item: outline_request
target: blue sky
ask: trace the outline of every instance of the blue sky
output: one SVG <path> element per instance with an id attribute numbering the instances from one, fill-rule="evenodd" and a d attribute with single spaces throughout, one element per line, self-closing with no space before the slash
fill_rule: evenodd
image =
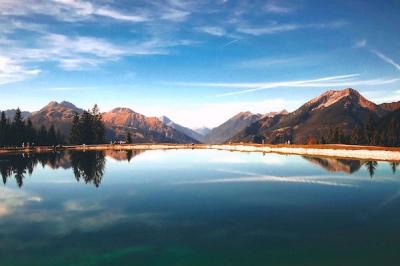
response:
<path id="1" fill-rule="evenodd" d="M 329 89 L 352 87 L 377 103 L 400 100 L 400 31 L 399 0 L 370 1 L 246 0 L 187 1 L 179 0 L 128 1 L 38 0 L 0 0 L 0 109 L 20 107 L 25 110 L 36 110 L 53 100 L 59 101 L 66 100 L 86 109 L 97 103 L 104 112 L 121 105 L 150 116 L 166 115 L 178 123 L 192 127 L 215 126 L 242 110 L 263 113 L 285 109 L 292 111 L 306 101 Z"/>

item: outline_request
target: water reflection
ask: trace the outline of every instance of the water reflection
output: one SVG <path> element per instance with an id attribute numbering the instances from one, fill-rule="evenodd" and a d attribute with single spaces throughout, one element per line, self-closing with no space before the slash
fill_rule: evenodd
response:
<path id="1" fill-rule="evenodd" d="M 73 151 L 71 154 L 71 162 L 74 174 L 78 182 L 82 179 L 84 180 L 86 184 L 91 183 L 97 187 L 100 185 L 102 178 L 104 174 L 105 160 L 105 156 L 103 152 L 80 152 Z"/>
<path id="2" fill-rule="evenodd" d="M 357 171 L 361 168 L 363 162 L 356 160 L 341 159 L 329 158 L 309 157 L 303 156 L 303 158 L 312 163 L 321 167 L 330 172 L 342 172 L 351 174 Z"/>
<path id="3" fill-rule="evenodd" d="M 55 169 L 61 168 L 66 169 L 72 168 L 75 177 L 78 182 L 82 180 L 87 184 L 92 184 L 97 187 L 100 185 L 104 172 L 106 161 L 105 157 L 107 156 L 119 161 L 126 161 L 130 162 L 132 158 L 143 152 L 141 151 L 109 151 L 105 152 L 101 151 L 88 151 L 84 152 L 76 151 L 72 151 L 68 152 L 40 153 L 25 153 L 4 155 L 0 157 L 0 171 L 4 186 L 10 178 L 14 177 L 19 188 L 22 187 L 26 176 L 30 176 L 38 165 L 45 166 Z"/>
<path id="4" fill-rule="evenodd" d="M 399 162 L 391 162 L 390 165 L 391 163 L 391 168 L 394 175 L 396 173 L 397 169 L 400 164 Z"/>
<path id="5" fill-rule="evenodd" d="M 304 159 L 310 162 L 315 165 L 317 165 L 330 172 L 341 172 L 345 173 L 352 174 L 360 170 L 363 165 L 366 168 L 370 177 L 373 178 L 377 169 L 378 165 L 378 161 L 367 161 L 353 160 L 343 159 L 327 158 L 309 157 L 303 156 Z M 400 163 L 398 162 L 390 162 L 390 166 L 392 170 L 393 174 L 395 174 Z"/>
<path id="6" fill-rule="evenodd" d="M 107 151 L 85 151 L 87 152 L 77 151 L 46 153 L 9 154 L 0 156 L 0 172 L 5 186 L 10 178 L 14 178 L 19 188 L 23 186 L 25 177 L 32 175 L 35 168 L 39 165 L 53 169 L 72 169 L 75 177 L 78 182 L 82 180 L 87 184 L 92 184 L 96 187 L 100 186 L 105 171 L 106 161 L 106 157 L 122 162 L 123 161 L 131 162 L 134 157 L 139 155 L 145 151 L 139 150 L 120 151 L 111 150 Z M 340 172 L 348 174 L 352 174 L 360 170 L 364 166 L 371 178 L 373 178 L 378 167 L 378 161 L 366 161 L 331 158 L 326 158 L 302 156 L 304 160 L 329 172 Z M 390 162 L 390 168 L 394 175 L 400 164 L 399 162 Z M 221 160 L 225 163 L 232 163 L 232 160 Z"/>
<path id="7" fill-rule="evenodd" d="M 54 169 L 59 168 L 65 161 L 65 157 L 64 153 L 36 153 L 32 154 L 13 154 L 5 155 L 0 157 L 0 171 L 4 184 L 7 184 L 7 179 L 14 175 L 17 185 L 22 188 L 24 178 L 27 175 L 31 175 L 35 167 L 40 164 L 44 167 L 46 165 Z M 64 168 L 69 168 L 69 165 L 63 165 Z"/>
<path id="8" fill-rule="evenodd" d="M 371 178 L 374 176 L 376 169 L 378 165 L 379 164 L 375 161 L 368 161 L 364 163 L 366 164 L 365 165 Z"/>
<path id="9" fill-rule="evenodd" d="M 395 265 L 398 260 L 398 225 L 400 221 L 400 179 L 391 177 L 398 170 L 399 163 L 372 162 L 324 158 L 308 158 L 275 154 L 245 153 L 210 150 L 171 150 L 167 151 L 128 152 L 124 151 L 19 154 L 0 156 L 0 169 L 7 186 L 0 188 L 0 266 L 104 265 L 250 265 L 257 266 L 273 260 L 280 265 L 323 265 L 327 261 L 338 262 L 337 258 L 345 257 L 349 265 Z M 20 185 L 25 184 L 24 189 L 16 188 L 14 179 L 18 176 Z M 369 172 L 374 176 L 373 182 L 369 178 Z M 317 256 L 308 256 L 314 252 Z"/>

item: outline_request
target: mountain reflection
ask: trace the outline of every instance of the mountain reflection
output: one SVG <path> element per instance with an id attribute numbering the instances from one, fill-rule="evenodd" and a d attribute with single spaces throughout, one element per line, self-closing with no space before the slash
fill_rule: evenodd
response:
<path id="1" fill-rule="evenodd" d="M 311 157 L 303 156 L 303 158 L 313 164 L 317 165 L 330 172 L 342 172 L 350 174 L 354 173 L 359 171 L 362 166 L 365 166 L 371 178 L 375 175 L 376 170 L 378 166 L 378 161 L 370 161 L 350 160 L 346 159 L 326 158 Z M 399 162 L 390 162 L 390 166 L 393 174 L 395 174 L 400 164 Z"/>
<path id="2" fill-rule="evenodd" d="M 4 186 L 13 178 L 18 186 L 22 188 L 25 178 L 33 173 L 35 168 L 39 166 L 55 169 L 61 168 L 66 170 L 71 169 L 77 181 L 81 181 L 87 184 L 91 184 L 98 188 L 101 184 L 105 169 L 107 158 L 120 162 L 125 161 L 130 162 L 135 156 L 139 155 L 145 151 L 134 150 L 124 151 L 109 150 L 107 151 L 73 151 L 46 153 L 25 153 L 0 155 L 0 172 Z M 344 159 L 329 158 L 311 157 L 303 156 L 303 158 L 312 164 L 322 168 L 329 172 L 341 172 L 349 174 L 355 173 L 364 167 L 371 178 L 374 176 L 378 166 L 378 162 L 374 161 L 364 161 Z M 390 162 L 389 166 L 394 175 L 399 168 L 400 162 Z"/>
<path id="3" fill-rule="evenodd" d="M 312 163 L 321 167 L 330 172 L 342 172 L 351 174 L 357 171 L 361 168 L 362 164 L 362 162 L 358 160 L 339 159 L 333 158 L 329 158 L 309 157 L 303 156 L 303 158 Z"/>
<path id="4" fill-rule="evenodd" d="M 87 184 L 92 184 L 99 187 L 103 176 L 106 162 L 106 156 L 119 161 L 126 161 L 130 162 L 132 158 L 143 152 L 141 151 L 88 151 L 84 152 L 78 151 L 71 151 L 67 152 L 41 153 L 29 153 L 9 154 L 0 156 L 0 172 L 4 185 L 6 185 L 10 178 L 14 177 L 19 188 L 22 187 L 26 176 L 30 176 L 38 165 L 45 166 L 55 169 L 61 168 L 66 169 L 72 168 L 75 177 L 78 182 L 82 180 Z"/>

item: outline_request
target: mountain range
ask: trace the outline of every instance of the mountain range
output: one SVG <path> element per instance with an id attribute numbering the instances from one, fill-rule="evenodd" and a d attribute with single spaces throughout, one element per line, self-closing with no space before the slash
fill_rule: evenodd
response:
<path id="1" fill-rule="evenodd" d="M 157 143 L 161 142 L 170 143 L 210 143 L 214 144 L 230 142 L 283 143 L 290 141 L 294 143 L 307 143 L 310 138 L 320 139 L 329 133 L 332 128 L 339 127 L 345 134 L 349 134 L 355 126 L 363 126 L 370 117 L 379 119 L 400 108 L 400 102 L 386 103 L 378 105 L 368 100 L 356 90 L 349 88 L 342 90 L 330 90 L 309 101 L 293 112 L 282 111 L 263 114 L 254 114 L 250 112 L 241 112 L 214 128 L 202 128 L 192 129 L 178 124 L 167 117 L 147 117 L 128 108 L 116 108 L 108 112 L 102 113 L 103 120 L 106 126 L 108 140 L 125 140 L 127 130 L 131 133 L 134 142 L 145 143 Z M 24 118 L 30 118 L 36 127 L 43 125 L 47 127 L 53 124 L 63 135 L 68 136 L 72 123 L 72 119 L 75 113 L 81 114 L 84 110 L 69 102 L 51 102 L 37 112 L 21 112 Z M 5 110 L 6 116 L 12 118 L 17 110 Z"/>
<path id="2" fill-rule="evenodd" d="M 161 142 L 166 143 L 197 143 L 199 142 L 171 126 L 166 124 L 157 117 L 147 117 L 128 108 L 115 108 L 109 112 L 103 113 L 102 116 L 107 129 L 107 135 L 108 139 L 125 139 L 126 133 L 128 131 L 132 132 L 133 142 L 142 142 L 140 143 L 148 142 L 157 143 Z"/>
<path id="3" fill-rule="evenodd" d="M 350 135 L 354 127 L 363 127 L 369 118 L 376 120 L 395 110 L 399 103 L 382 104 L 378 105 L 368 100 L 357 91 L 350 88 L 342 90 L 330 90 L 315 98 L 309 101 L 293 112 L 286 114 L 280 114 L 270 117 L 265 117 L 256 121 L 234 136 L 230 141 L 235 142 L 254 142 L 259 143 L 262 141 L 266 143 L 284 143 L 288 141 L 295 143 L 307 143 L 312 138 L 319 140 L 323 137 L 328 135 L 333 128 L 340 128 L 345 135 Z"/>

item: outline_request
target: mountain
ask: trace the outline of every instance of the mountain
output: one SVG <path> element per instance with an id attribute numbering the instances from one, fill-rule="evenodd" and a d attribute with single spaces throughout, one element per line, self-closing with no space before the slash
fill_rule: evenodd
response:
<path id="1" fill-rule="evenodd" d="M 200 127 L 198 128 L 197 128 L 192 129 L 203 137 L 209 133 L 212 129 L 211 129 L 207 127 Z"/>
<path id="2" fill-rule="evenodd" d="M 385 103 L 380 104 L 379 106 L 383 109 L 387 111 L 394 111 L 400 109 L 400 101 L 397 102 Z"/>
<path id="3" fill-rule="evenodd" d="M 156 117 L 147 117 L 128 108 L 115 108 L 109 112 L 103 113 L 103 120 L 107 128 L 107 134 L 109 139 L 118 139 L 122 140 L 125 139 L 127 129 L 131 132 L 132 136 L 134 142 L 150 142 L 154 143 L 158 142 L 173 143 L 197 143 L 198 141 L 173 128 L 165 124 Z"/>
<path id="4" fill-rule="evenodd" d="M 174 122 L 167 117 L 166 116 L 163 116 L 159 117 L 159 119 L 162 123 L 173 128 L 194 139 L 202 143 L 203 137 L 204 136 L 191 129 L 180 125 Z"/>
<path id="5" fill-rule="evenodd" d="M 254 114 L 250 112 L 241 112 L 231 118 L 224 123 L 219 126 L 212 129 L 208 134 L 204 136 L 204 143 L 209 143 L 214 144 L 223 143 L 225 142 L 250 125 L 261 118 L 262 118 L 262 114 Z"/>
<path id="6" fill-rule="evenodd" d="M 289 140 L 293 143 L 307 143 L 311 137 L 319 140 L 323 137 L 328 135 L 331 129 L 337 127 L 341 128 L 344 134 L 350 135 L 352 130 L 356 126 L 362 126 L 369 117 L 377 118 L 388 112 L 381 107 L 363 97 L 360 93 L 353 89 L 349 88 L 342 90 L 330 90 L 311 100 L 292 113 L 276 115 L 272 117 L 265 117 L 253 123 L 231 139 L 232 142 L 247 142 L 284 143 Z"/>
<path id="7" fill-rule="evenodd" d="M 9 109 L 4 111 L 7 118 L 9 118 L 11 120 L 13 119 L 16 113 L 16 110 L 18 109 Z M 22 118 L 25 119 L 31 116 L 31 112 L 25 111 L 21 111 Z"/>
<path id="8" fill-rule="evenodd" d="M 32 113 L 31 117 L 30 117 L 34 126 L 39 127 L 43 125 L 48 128 L 52 125 L 54 125 L 56 129 L 60 131 L 64 136 L 68 136 L 71 128 L 72 122 L 73 117 L 75 113 L 81 114 L 84 111 L 73 104 L 69 102 L 65 101 L 60 102 L 52 101 L 44 107 L 38 111 Z"/>

